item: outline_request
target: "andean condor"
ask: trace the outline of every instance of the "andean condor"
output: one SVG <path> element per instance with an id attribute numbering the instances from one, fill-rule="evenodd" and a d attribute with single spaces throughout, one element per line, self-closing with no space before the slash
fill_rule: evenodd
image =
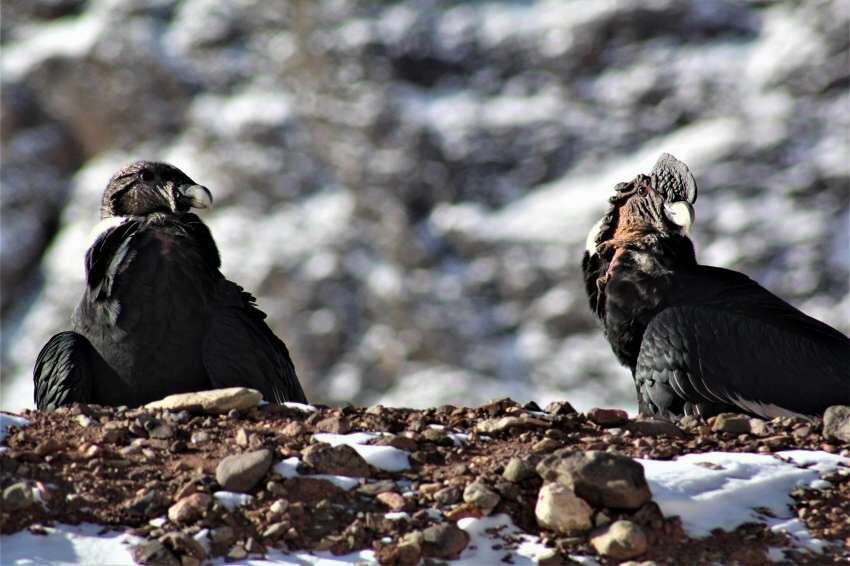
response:
<path id="1" fill-rule="evenodd" d="M 748 413 L 767 418 L 790 415 L 821 415 L 829 405 L 850 404 L 850 338 L 803 313 L 739 272 L 698 264 L 688 233 L 694 218 L 693 205 L 697 196 L 697 184 L 685 164 L 664 153 L 648 176 L 639 174 L 632 182 L 618 184 L 607 214 L 590 230 L 582 264 L 589 301 L 619 362 L 631 369 L 635 382 L 640 413 L 673 416 L 692 414 L 707 416 L 726 411 Z"/>
<path id="2" fill-rule="evenodd" d="M 34 366 L 35 400 L 38 409 L 53 409 L 73 402 L 136 406 L 176 393 L 242 385 L 259 390 L 268 402 L 307 402 L 286 347 L 264 322 L 265 316 L 255 305 L 255 298 L 221 274 L 219 252 L 207 226 L 190 209 L 211 207 L 211 193 L 172 165 L 139 160 L 112 176 L 102 196 L 100 233 L 85 255 L 86 286 L 72 319 L 73 330 L 54 335 L 42 349 Z"/>

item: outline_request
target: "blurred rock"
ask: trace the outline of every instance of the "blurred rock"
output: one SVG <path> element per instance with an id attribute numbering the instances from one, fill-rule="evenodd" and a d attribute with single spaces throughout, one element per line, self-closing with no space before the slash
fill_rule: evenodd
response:
<path id="1" fill-rule="evenodd" d="M 2 282 L 4 409 L 31 406 L 31 368 L 39 349 L 53 333 L 66 328 L 81 291 L 86 235 L 97 220 L 99 197 L 111 171 L 138 157 L 171 160 L 214 192 L 217 210 L 205 217 L 220 248 L 224 272 L 256 295 L 272 326 L 287 343 L 311 401 L 418 406 L 482 403 L 504 395 L 541 404 L 566 396 L 581 412 L 596 406 L 634 409 L 634 387 L 627 370 L 618 365 L 589 313 L 578 266 L 587 230 L 604 210 L 613 184 L 648 170 L 661 151 L 671 151 L 690 165 L 700 186 L 694 239 L 702 262 L 741 270 L 808 313 L 848 332 L 848 189 L 847 30 L 850 9 L 846 2 L 754 3 L 688 1 L 465 3 L 443 1 L 242 3 L 156 0 L 129 3 L 64 0 L 9 0 L 3 10 Z"/>

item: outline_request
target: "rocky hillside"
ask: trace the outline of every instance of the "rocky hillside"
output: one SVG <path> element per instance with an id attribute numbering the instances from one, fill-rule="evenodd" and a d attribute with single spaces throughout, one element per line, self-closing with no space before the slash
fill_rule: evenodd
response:
<path id="1" fill-rule="evenodd" d="M 69 531 L 121 542 L 110 556 L 110 562 L 194 566 L 218 557 L 237 562 L 265 557 L 275 564 L 311 564 L 319 560 L 408 565 L 458 559 L 464 565 L 585 563 L 618 564 L 631 558 L 653 564 L 762 564 L 775 561 L 818 564 L 846 563 L 850 549 L 850 407 L 831 407 L 824 421 L 781 417 L 768 422 L 728 413 L 703 422 L 688 416 L 677 422 L 655 419 L 630 419 L 622 410 L 596 409 L 580 414 L 564 401 L 545 407 L 502 399 L 477 408 L 446 406 L 422 411 L 376 406 L 338 409 L 295 404 L 258 406 L 260 394 L 244 388 L 175 396 L 139 409 L 75 406 L 50 413 L 26 412 L 23 419 L 0 413 L 0 434 L 9 434 L 0 453 L 0 487 L 3 503 L 0 528 L 4 564 L 20 559 L 87 561 L 87 554 L 50 554 L 52 545 L 73 545 Z"/>
<path id="2" fill-rule="evenodd" d="M 143 157 L 170 160 L 213 191 L 219 208 L 206 218 L 222 250 L 225 274 L 256 293 L 275 330 L 288 342 L 311 400 L 425 407 L 445 403 L 474 404 L 496 396 L 548 400 L 568 389 L 576 407 L 632 406 L 633 385 L 605 346 L 587 311 L 577 268 L 586 232 L 600 214 L 613 184 L 647 171 L 662 150 L 687 162 L 700 185 L 695 238 L 702 261 L 743 270 L 805 311 L 849 331 L 848 246 L 848 2 L 563 1 L 464 3 L 434 0 L 370 1 L 217 2 L 210 0 L 9 0 L 2 7 L 2 226 L 3 406 L 21 408 L 31 404 L 30 370 L 37 351 L 51 334 L 65 327 L 80 292 L 86 235 L 97 220 L 99 194 L 110 174 L 126 162 Z"/>

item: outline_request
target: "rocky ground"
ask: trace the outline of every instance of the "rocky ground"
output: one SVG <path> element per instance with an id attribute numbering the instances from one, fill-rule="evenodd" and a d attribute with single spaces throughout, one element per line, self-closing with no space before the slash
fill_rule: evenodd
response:
<path id="1" fill-rule="evenodd" d="M 326 551 L 339 555 L 370 548 L 382 564 L 436 563 L 458 557 L 471 542 L 468 534 L 456 526 L 460 519 L 506 513 L 520 530 L 539 537 L 549 550 L 536 558 L 544 564 L 569 563 L 571 556 L 592 555 L 602 564 L 616 564 L 629 559 L 665 564 L 739 563 L 768 563 L 768 549 L 787 548 L 786 558 L 802 564 L 846 563 L 850 555 L 850 472 L 839 469 L 825 477 L 827 488 L 794 490 L 794 512 L 814 536 L 828 542 L 822 555 L 801 549 L 788 536 L 753 522 L 697 540 L 689 538 L 677 517 L 664 517 L 646 485 L 643 468 L 631 458 L 671 459 L 679 455 L 717 451 L 769 454 L 788 449 L 809 449 L 850 456 L 847 410 L 835 409 L 825 421 L 781 417 L 768 422 L 739 415 L 722 415 L 703 422 L 691 417 L 676 421 L 628 417 L 623 411 L 598 409 L 580 414 L 564 401 L 542 408 L 505 399 L 475 408 L 447 406 L 426 410 L 257 404 L 257 397 L 244 390 L 211 402 L 196 399 L 134 409 L 78 405 L 51 413 L 24 412 L 29 426 L 9 431 L 0 459 L 3 506 L 0 530 L 5 535 L 25 529 L 40 534 L 48 524 L 89 522 L 132 533 L 146 540 L 133 549 L 136 561 L 152 564 L 200 564 L 220 555 L 234 561 L 261 556 L 273 549 Z M 502 546 L 507 564 L 518 543 L 516 535 L 490 533 Z M 339 439 L 354 432 L 362 433 L 357 451 Z"/>

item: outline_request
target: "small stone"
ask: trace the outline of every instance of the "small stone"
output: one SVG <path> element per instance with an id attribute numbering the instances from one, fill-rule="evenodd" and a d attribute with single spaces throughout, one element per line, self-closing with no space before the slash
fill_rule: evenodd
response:
<path id="1" fill-rule="evenodd" d="M 535 468 L 526 460 L 519 457 L 512 457 L 506 465 L 502 475 L 505 479 L 516 483 L 521 482 L 534 476 L 535 474 Z"/>
<path id="2" fill-rule="evenodd" d="M 249 443 L 248 435 L 245 429 L 240 427 L 237 431 L 235 435 L 235 443 L 239 446 L 243 447 L 247 447 Z"/>
<path id="3" fill-rule="evenodd" d="M 347 434 L 350 430 L 350 426 L 346 419 L 340 416 L 333 416 L 320 420 L 315 425 L 316 432 L 339 434 Z"/>
<path id="4" fill-rule="evenodd" d="M 628 414 L 625 410 L 617 409 L 593 408 L 587 414 L 588 420 L 602 427 L 618 427 L 628 422 Z"/>
<path id="5" fill-rule="evenodd" d="M 827 408 L 824 414 L 823 421 L 823 436 L 828 440 L 850 443 L 850 406 L 836 405 Z"/>
<path id="6" fill-rule="evenodd" d="M 45 456 L 56 452 L 63 448 L 59 441 L 51 437 L 41 442 L 36 446 L 35 451 L 36 455 L 41 456 Z"/>
<path id="7" fill-rule="evenodd" d="M 162 422 L 158 422 L 149 428 L 147 426 L 146 428 L 149 438 L 160 439 L 171 439 L 174 435 L 174 428 L 170 425 Z"/>
<path id="8" fill-rule="evenodd" d="M 633 459 L 619 454 L 598 451 L 576 452 L 566 448 L 546 456 L 537 466 L 537 471 L 545 481 L 558 481 L 574 491 L 577 495 L 593 505 L 616 508 L 637 509 L 652 498 L 646 481 L 643 467 Z"/>
<path id="9" fill-rule="evenodd" d="M 441 446 L 453 446 L 455 442 L 441 430 L 430 428 L 426 428 L 421 434 L 421 438 L 425 441 Z"/>
<path id="10" fill-rule="evenodd" d="M 90 426 L 93 422 L 93 420 L 89 417 L 85 415 L 81 414 L 75 418 L 75 419 L 78 424 L 82 427 L 86 427 Z"/>
<path id="11" fill-rule="evenodd" d="M 407 502 L 403 496 L 396 492 L 388 491 L 380 493 L 376 496 L 376 499 L 386 506 L 392 511 L 397 512 L 403 511 L 407 506 Z"/>
<path id="12" fill-rule="evenodd" d="M 269 509 L 271 513 L 276 515 L 280 515 L 284 513 L 288 509 L 289 505 L 288 501 L 284 499 L 278 499 L 271 505 Z"/>
<path id="13" fill-rule="evenodd" d="M 309 432 L 307 427 L 302 423 L 298 421 L 292 421 L 282 428 L 280 432 L 283 436 L 293 438 Z"/>
<path id="14" fill-rule="evenodd" d="M 463 493 L 463 498 L 465 502 L 475 505 L 485 516 L 490 515 L 499 503 L 501 499 L 499 495 L 484 484 L 476 481 L 466 486 Z"/>
<path id="15" fill-rule="evenodd" d="M 189 555 L 198 560 L 204 560 L 206 557 L 206 551 L 201 543 L 185 533 L 175 531 L 165 534 L 158 540 L 163 543 L 166 547 L 178 555 Z"/>
<path id="16" fill-rule="evenodd" d="M 240 561 L 245 559 L 249 555 L 245 548 L 241 545 L 238 544 L 233 546 L 227 554 L 227 558 L 230 560 Z"/>
<path id="17" fill-rule="evenodd" d="M 655 437 L 662 436 L 670 436 L 681 437 L 685 434 L 675 424 L 666 419 L 655 417 L 639 417 L 629 421 L 623 425 L 624 429 L 633 433 L 645 436 Z"/>
<path id="18" fill-rule="evenodd" d="M 625 560 L 637 557 L 645 553 L 648 548 L 647 538 L 643 530 L 633 522 L 625 520 L 617 520 L 600 533 L 592 537 L 590 541 L 598 554 L 620 560 Z"/>
<path id="19" fill-rule="evenodd" d="M 379 481 L 362 485 L 357 488 L 357 491 L 365 495 L 375 496 L 381 493 L 395 490 L 397 486 L 393 480 L 380 480 Z"/>
<path id="20" fill-rule="evenodd" d="M 209 535 L 210 541 L 216 544 L 227 545 L 234 541 L 236 536 L 234 530 L 229 526 L 221 526 L 211 530 Z"/>
<path id="21" fill-rule="evenodd" d="M 302 452 L 302 459 L 318 473 L 322 474 L 341 475 L 349 477 L 368 477 L 372 475 L 370 466 L 352 447 L 342 444 L 335 446 L 325 443 L 318 443 L 305 448 Z"/>
<path id="22" fill-rule="evenodd" d="M 195 493 L 181 499 L 169 508 L 168 513 L 169 520 L 173 523 L 189 523 L 203 516 L 212 504 L 212 497 L 204 493 Z"/>
<path id="23" fill-rule="evenodd" d="M 216 414 L 227 413 L 232 410 L 246 410 L 258 406 L 262 398 L 262 394 L 257 390 L 241 387 L 233 387 L 221 389 L 172 395 L 168 396 L 161 400 L 149 403 L 144 407 L 150 409 L 165 409 L 175 411 L 185 410 L 190 411 L 199 411 Z"/>
<path id="24" fill-rule="evenodd" d="M 157 540 L 149 540 L 133 546 L 131 551 L 134 561 L 140 564 L 162 566 L 180 566 L 180 562 L 177 559 L 162 543 Z"/>
<path id="25" fill-rule="evenodd" d="M 548 403 L 544 410 L 551 415 L 565 415 L 572 414 L 577 412 L 569 402 L 565 401 L 555 401 Z"/>
<path id="26" fill-rule="evenodd" d="M 14 511 L 26 509 L 35 504 L 35 499 L 32 488 L 25 482 L 17 482 L 4 489 L 2 494 L 3 508 L 4 511 Z"/>
<path id="27" fill-rule="evenodd" d="M 541 526 L 555 531 L 561 534 L 570 534 L 587 531 L 591 528 L 592 509 L 588 503 L 581 499 L 569 488 L 559 483 L 547 483 L 540 489 L 535 509 L 535 513 L 538 522 Z"/>
<path id="28" fill-rule="evenodd" d="M 750 417 L 742 414 L 728 413 L 721 413 L 716 416 L 711 427 L 713 432 L 721 432 L 733 434 L 747 434 L 751 431 L 750 426 Z"/>
<path id="29" fill-rule="evenodd" d="M 436 491 L 433 496 L 434 501 L 443 506 L 455 504 L 461 500 L 462 496 L 462 490 L 457 486 L 449 486 Z"/>
<path id="30" fill-rule="evenodd" d="M 532 445 L 531 450 L 534 452 L 550 452 L 559 448 L 563 446 L 563 442 L 560 442 L 551 438 L 545 438 Z"/>
<path id="31" fill-rule="evenodd" d="M 762 419 L 756 418 L 750 418 L 749 421 L 750 433 L 760 437 L 769 436 L 775 434 L 775 429 L 773 425 Z"/>
<path id="32" fill-rule="evenodd" d="M 549 424 L 539 418 L 529 417 L 526 413 L 519 416 L 509 416 L 484 420 L 476 424 L 476 431 L 485 434 L 494 434 L 516 429 L 523 430 L 538 428 L 546 428 Z"/>
<path id="33" fill-rule="evenodd" d="M 211 437 L 207 431 L 196 431 L 191 434 L 190 440 L 192 443 L 198 445 L 209 441 Z"/>
<path id="34" fill-rule="evenodd" d="M 261 537 L 268 539 L 276 539 L 281 537 L 287 532 L 290 527 L 289 523 L 283 522 L 279 522 L 269 525 L 263 532 Z"/>
<path id="35" fill-rule="evenodd" d="M 266 474 L 271 466 L 273 457 L 272 452 L 266 449 L 229 456 L 221 460 L 216 469 L 216 480 L 227 491 L 246 493 L 254 487 Z"/>
<path id="36" fill-rule="evenodd" d="M 436 558 L 452 560 L 457 558 L 467 546 L 470 538 L 468 533 L 453 524 L 442 523 L 425 528 L 422 532 L 422 549 L 425 556 Z"/>

